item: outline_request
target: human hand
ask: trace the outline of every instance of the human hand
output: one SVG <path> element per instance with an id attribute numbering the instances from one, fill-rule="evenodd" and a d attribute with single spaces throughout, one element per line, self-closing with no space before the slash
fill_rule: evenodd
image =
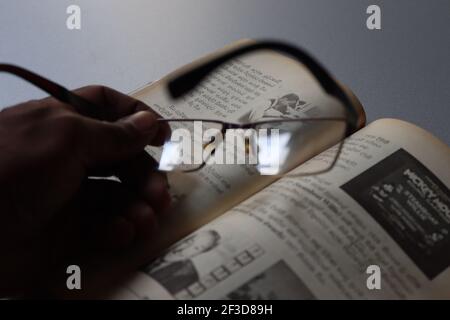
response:
<path id="1" fill-rule="evenodd" d="M 106 107 L 101 119 L 79 114 L 70 106 L 51 98 L 23 103 L 0 112 L 0 260 L 0 296 L 22 295 L 47 285 L 56 274 L 64 273 L 68 264 L 84 260 L 100 251 L 111 250 L 122 250 L 135 243 L 149 240 L 157 227 L 157 215 L 165 210 L 170 202 L 165 175 L 154 170 L 155 162 L 143 149 L 147 144 L 160 145 L 170 131 L 167 125 L 156 122 L 158 115 L 141 102 L 108 88 L 97 86 L 80 88 L 76 93 L 95 104 Z M 87 178 L 91 176 L 112 176 L 118 177 L 120 181 Z"/>

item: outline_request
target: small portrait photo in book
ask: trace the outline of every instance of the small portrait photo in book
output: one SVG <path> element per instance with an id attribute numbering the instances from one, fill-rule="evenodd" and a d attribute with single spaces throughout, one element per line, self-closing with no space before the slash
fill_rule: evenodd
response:
<path id="1" fill-rule="evenodd" d="M 291 92 L 290 92 L 262 100 L 260 103 L 256 103 L 255 107 L 240 118 L 238 122 L 244 123 L 248 123 L 274 119 L 295 119 L 308 114 L 304 111 L 315 108 L 310 103 L 301 99 L 299 94 Z"/>
<path id="2" fill-rule="evenodd" d="M 174 245 L 165 255 L 161 257 L 151 264 L 144 268 L 144 272 L 153 278 L 166 288 L 170 293 L 174 294 L 191 285 L 199 281 L 199 273 L 193 261 L 195 257 L 209 252 L 219 245 L 220 239 L 219 233 L 214 230 L 203 230 L 188 237 Z"/>

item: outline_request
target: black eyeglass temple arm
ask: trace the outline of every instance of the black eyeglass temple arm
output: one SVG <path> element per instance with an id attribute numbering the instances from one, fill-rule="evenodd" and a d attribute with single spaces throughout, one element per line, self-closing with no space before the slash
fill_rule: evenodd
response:
<path id="1" fill-rule="evenodd" d="M 60 85 L 33 72 L 17 66 L 9 64 L 0 64 L 0 72 L 4 72 L 12 74 L 34 85 L 58 100 L 64 103 L 66 103 L 74 107 L 79 112 L 83 114 L 89 114 L 95 116 L 97 112 L 100 117 L 99 107 L 80 96 L 72 92 Z"/>
<path id="2" fill-rule="evenodd" d="M 238 56 L 254 51 L 265 49 L 272 50 L 287 54 L 298 60 L 301 63 L 305 65 L 316 78 L 324 90 L 329 94 L 335 97 L 343 103 L 347 110 L 349 119 L 349 132 L 355 130 L 358 116 L 356 111 L 348 97 L 322 66 L 308 54 L 304 51 L 291 45 L 282 42 L 274 41 L 261 41 L 243 46 L 233 51 L 229 52 L 191 70 L 169 81 L 168 88 L 170 93 L 173 98 L 178 98 L 195 88 L 205 77 L 221 65 Z"/>

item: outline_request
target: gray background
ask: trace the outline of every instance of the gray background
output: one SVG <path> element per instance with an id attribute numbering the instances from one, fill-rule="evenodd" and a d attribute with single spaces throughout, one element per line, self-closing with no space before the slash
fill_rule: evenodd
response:
<path id="1" fill-rule="evenodd" d="M 450 144 L 449 118 L 450 114 L 450 0 L 399 1 L 331 0 L 146 0 L 68 0 L 42 0 L 38 1 L 12 0 L 0 0 L 0 61 L 14 63 L 31 69 L 70 88 L 91 84 L 104 84 L 124 92 L 128 92 L 204 54 L 240 38 L 277 38 L 292 42 L 308 50 L 338 78 L 354 91 L 365 107 L 369 122 L 381 117 L 395 117 L 417 123 Z M 40 91 L 3 73 L 0 78 L 0 107 L 43 96 Z M 366 9 L 369 4 L 378 4 L 382 11 L 382 31 L 370 31 L 365 28 Z M 66 7 L 71 4 L 79 4 L 82 10 L 82 31 L 71 31 L 66 28 Z"/>

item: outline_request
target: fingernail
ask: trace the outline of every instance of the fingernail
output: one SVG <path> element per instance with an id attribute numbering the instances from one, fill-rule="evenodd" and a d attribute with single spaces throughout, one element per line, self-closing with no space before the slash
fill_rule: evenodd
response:
<path id="1" fill-rule="evenodd" d="M 152 132 L 156 132 L 158 123 L 157 122 L 155 117 L 152 113 L 145 111 L 140 111 L 130 116 L 126 119 L 124 120 L 130 123 L 142 134 L 148 134 Z"/>

